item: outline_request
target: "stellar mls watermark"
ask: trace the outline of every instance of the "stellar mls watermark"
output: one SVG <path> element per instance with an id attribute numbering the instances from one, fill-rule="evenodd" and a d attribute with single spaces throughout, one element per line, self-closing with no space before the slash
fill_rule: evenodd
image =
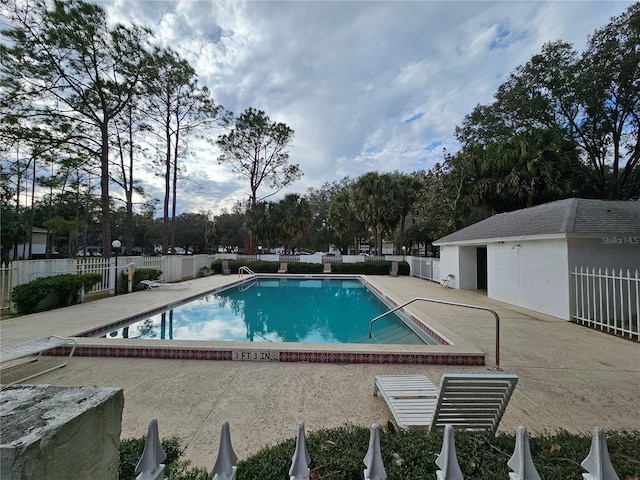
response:
<path id="1" fill-rule="evenodd" d="M 602 237 L 602 243 L 606 245 L 640 245 L 640 237 L 636 236 L 624 236 L 620 237 L 615 236 L 611 237 Z"/>

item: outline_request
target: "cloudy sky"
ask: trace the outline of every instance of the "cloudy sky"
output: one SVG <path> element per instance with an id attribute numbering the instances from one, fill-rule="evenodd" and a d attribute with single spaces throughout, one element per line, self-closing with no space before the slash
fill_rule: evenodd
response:
<path id="1" fill-rule="evenodd" d="M 452 153 L 458 150 L 453 129 L 478 104 L 490 103 L 494 92 L 514 68 L 528 61 L 547 42 L 563 39 L 582 51 L 594 30 L 606 24 L 612 16 L 622 13 L 632 2 L 602 1 L 296 1 L 180 0 L 176 1 L 124 0 L 98 1 L 107 11 L 110 21 L 145 25 L 154 30 L 157 44 L 177 49 L 194 67 L 202 84 L 207 86 L 218 103 L 237 114 L 250 107 L 264 110 L 272 120 L 285 123 L 296 132 L 290 151 L 290 162 L 299 164 L 305 175 L 286 191 L 302 193 L 348 176 L 354 179 L 369 171 L 406 173 L 429 168 L 442 159 L 444 147 Z M 216 163 L 217 151 L 202 145 L 187 164 L 186 178 L 180 185 L 179 204 L 181 212 L 208 210 L 215 214 L 248 197 L 249 185 Z M 146 187 L 157 199 L 162 197 L 162 190 L 150 183 Z"/>

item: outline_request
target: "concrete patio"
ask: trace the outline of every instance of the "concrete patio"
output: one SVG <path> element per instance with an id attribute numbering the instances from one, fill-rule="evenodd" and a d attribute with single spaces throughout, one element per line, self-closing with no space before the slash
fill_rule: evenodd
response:
<path id="1" fill-rule="evenodd" d="M 233 445 L 239 457 L 244 458 L 267 446 L 296 435 L 298 422 L 304 421 L 307 431 L 350 424 L 369 426 L 374 423 L 384 424 L 392 418 L 384 401 L 372 395 L 374 375 L 382 374 L 424 373 L 436 384 L 444 372 L 487 373 L 495 363 L 495 322 L 490 313 L 436 304 L 419 302 L 409 306 L 410 311 L 452 339 L 463 339 L 486 353 L 486 367 L 280 363 L 276 362 L 174 360 L 123 358 L 74 357 L 67 367 L 32 379 L 41 384 L 120 387 L 124 390 L 125 402 L 122 423 L 122 438 L 144 436 L 150 419 L 158 418 L 161 436 L 179 435 L 187 448 L 185 455 L 195 465 L 211 469 L 216 457 L 221 425 L 226 419 L 230 422 Z M 532 432 L 564 430 L 586 433 L 598 425 L 606 430 L 640 429 L 638 402 L 640 395 L 640 344 L 611 336 L 551 317 L 491 300 L 481 292 L 446 289 L 428 281 L 406 277 L 375 276 L 368 279 L 400 304 L 418 296 L 490 307 L 497 311 L 501 318 L 500 365 L 504 372 L 519 374 L 519 382 L 498 431 L 514 432 L 518 425 L 524 425 Z M 188 290 L 144 291 L 27 316 L 4 319 L 0 322 L 1 345 L 5 347 L 50 334 L 69 335 L 236 281 L 238 277 L 218 275 L 192 281 Z M 2 381 L 7 382 L 31 367 L 19 367 L 2 374 Z"/>

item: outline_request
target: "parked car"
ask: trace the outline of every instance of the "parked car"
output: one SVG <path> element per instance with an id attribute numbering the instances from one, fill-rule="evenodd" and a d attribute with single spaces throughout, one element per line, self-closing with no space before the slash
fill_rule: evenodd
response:
<path id="1" fill-rule="evenodd" d="M 99 251 L 90 249 L 84 250 L 81 249 L 76 252 L 76 257 L 89 257 L 91 256 L 96 257 L 100 257 L 102 256 L 100 252 Z"/>

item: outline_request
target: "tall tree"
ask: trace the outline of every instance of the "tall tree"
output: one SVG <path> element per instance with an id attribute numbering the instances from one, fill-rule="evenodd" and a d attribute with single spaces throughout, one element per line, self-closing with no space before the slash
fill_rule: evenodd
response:
<path id="1" fill-rule="evenodd" d="M 613 18 L 610 23 L 594 33 L 579 64 L 581 82 L 578 97 L 582 109 L 571 125 L 575 130 L 581 146 L 585 150 L 603 197 L 614 199 L 640 198 L 640 3 L 634 3 L 622 14 Z"/>
<path id="2" fill-rule="evenodd" d="M 587 167 L 588 177 L 581 194 L 598 198 L 617 199 L 640 198 L 640 4 L 636 3 L 592 35 L 585 50 L 581 55 L 568 42 L 558 41 L 544 45 L 540 54 L 534 55 L 529 62 L 515 70 L 504 84 L 500 86 L 491 105 L 476 107 L 456 130 L 457 135 L 464 146 L 473 149 L 479 144 L 485 146 L 513 141 L 516 137 L 532 131 L 562 132 L 566 142 L 573 142 L 578 149 L 582 163 Z"/>
<path id="3" fill-rule="evenodd" d="M 124 246 L 127 255 L 131 255 L 134 244 L 134 194 L 144 195 L 144 191 L 137 181 L 134 175 L 134 167 L 140 157 L 141 147 L 134 137 L 142 131 L 146 130 L 146 126 L 141 120 L 139 111 L 131 103 L 113 123 L 116 152 L 112 177 L 115 183 L 121 187 L 124 193 L 125 201 L 125 211 Z"/>
<path id="4" fill-rule="evenodd" d="M 48 10 L 49 3 L 42 0 L 31 2 L 12 1 L 8 13 L 10 27 L 3 32 L 10 41 L 0 46 L 2 81 L 2 109 L 13 100 L 19 105 L 28 105 L 28 109 L 20 110 L 18 114 L 27 114 L 29 122 L 46 126 L 53 141 L 63 141 L 67 148 L 74 148 L 85 156 L 96 160 L 100 174 L 102 238 L 103 248 L 108 250 L 111 240 L 109 174 L 110 126 L 114 119 L 129 103 L 136 92 L 148 63 L 145 48 L 150 32 L 142 27 L 117 25 L 109 28 L 104 10 L 97 5 L 77 0 L 64 1 L 56 0 Z"/>
<path id="5" fill-rule="evenodd" d="M 331 204 L 335 196 L 341 192 L 349 190 L 352 182 L 347 176 L 339 180 L 325 183 L 319 188 L 309 188 L 306 193 L 305 196 L 309 203 L 313 212 L 313 223 L 300 240 L 300 244 L 314 251 L 326 251 L 330 245 L 339 245 L 341 238 L 337 235 L 337 231 L 332 228 L 329 218 Z M 348 246 L 350 241 L 350 237 L 347 237 L 347 244 L 341 246 Z"/>
<path id="6" fill-rule="evenodd" d="M 249 181 L 250 193 L 249 199 L 251 206 L 275 194 L 288 185 L 300 178 L 303 174 L 297 164 L 289 164 L 289 154 L 287 149 L 293 138 L 294 131 L 283 123 L 272 122 L 264 111 L 249 108 L 236 118 L 234 128 L 228 133 L 219 137 L 217 143 L 222 152 L 218 160 L 221 163 L 228 163 L 232 168 L 234 173 L 244 179 Z M 266 183 L 273 190 L 258 199 L 258 190 Z"/>
<path id="7" fill-rule="evenodd" d="M 237 210 L 230 213 L 224 212 L 214 218 L 212 224 L 207 233 L 207 240 L 208 244 L 214 247 L 221 245 L 227 248 L 240 246 L 244 244 L 247 236 L 245 214 Z"/>
<path id="8" fill-rule="evenodd" d="M 183 168 L 181 161 L 188 153 L 189 140 L 193 135 L 205 136 L 206 132 L 214 130 L 224 120 L 223 109 L 212 100 L 207 88 L 199 86 L 197 76 L 193 67 L 174 50 L 167 49 L 154 51 L 153 60 L 154 77 L 146 84 L 148 97 L 145 111 L 156 127 L 149 133 L 155 133 L 159 153 L 161 169 L 165 188 L 163 206 L 163 253 L 167 253 L 169 245 L 175 245 L 176 234 L 177 185 L 180 173 Z"/>

